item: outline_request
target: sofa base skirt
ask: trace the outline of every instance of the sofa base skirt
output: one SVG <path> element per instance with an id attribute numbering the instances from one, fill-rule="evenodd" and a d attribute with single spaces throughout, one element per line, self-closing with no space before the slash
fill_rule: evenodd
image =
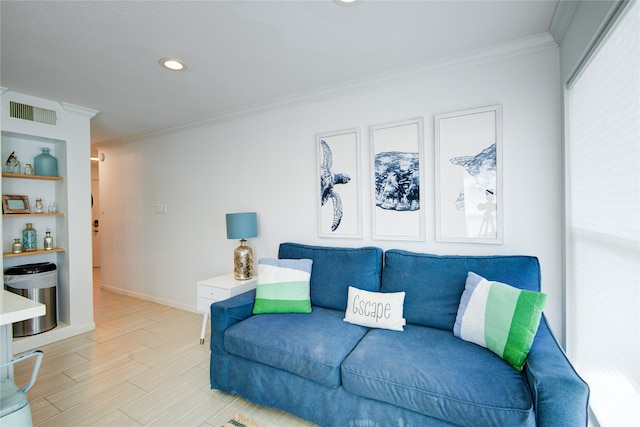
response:
<path id="1" fill-rule="evenodd" d="M 329 388 L 282 370 L 228 354 L 212 354 L 210 365 L 211 388 L 226 392 L 240 395 L 246 400 L 254 403 L 277 408 L 324 427 L 339 426 L 363 426 L 372 425 L 405 427 L 416 426 L 451 427 L 456 425 L 386 403 L 358 396 L 345 391 L 342 387 Z"/>

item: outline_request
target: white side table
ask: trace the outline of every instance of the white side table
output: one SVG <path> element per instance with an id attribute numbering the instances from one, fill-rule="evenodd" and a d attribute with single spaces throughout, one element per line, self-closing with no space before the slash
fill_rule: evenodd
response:
<path id="1" fill-rule="evenodd" d="M 257 278 L 255 275 L 252 279 L 242 281 L 234 279 L 233 273 L 223 275 L 203 280 L 197 282 L 197 294 L 198 298 L 197 307 L 198 311 L 203 312 L 203 320 L 200 339 L 200 344 L 204 344 L 206 329 L 210 311 L 210 305 L 214 302 L 221 301 L 246 292 L 256 288 Z"/>

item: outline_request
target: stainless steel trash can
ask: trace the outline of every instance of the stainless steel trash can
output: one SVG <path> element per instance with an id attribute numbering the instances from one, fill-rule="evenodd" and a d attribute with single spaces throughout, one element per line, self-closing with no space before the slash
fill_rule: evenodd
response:
<path id="1" fill-rule="evenodd" d="M 13 337 L 19 337 L 30 336 L 51 330 L 57 326 L 57 269 L 56 264 L 48 262 L 42 263 L 27 264 L 11 267 L 5 270 L 4 281 L 7 290 L 11 292 L 40 303 L 46 306 L 46 314 L 35 318 L 13 323 Z"/>

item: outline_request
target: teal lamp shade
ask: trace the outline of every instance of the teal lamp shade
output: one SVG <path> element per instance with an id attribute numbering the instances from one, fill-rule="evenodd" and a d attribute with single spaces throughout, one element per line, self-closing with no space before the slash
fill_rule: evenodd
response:
<path id="1" fill-rule="evenodd" d="M 227 239 L 244 239 L 257 237 L 257 216 L 255 212 L 247 212 L 243 213 L 234 213 L 226 214 L 226 221 Z"/>
<path id="2" fill-rule="evenodd" d="M 257 216 L 255 212 L 247 212 L 245 213 L 236 213 L 226 214 L 227 239 L 240 239 L 240 246 L 234 250 L 234 278 L 237 280 L 250 280 L 253 276 L 253 250 L 245 244 L 247 238 L 257 237 Z"/>

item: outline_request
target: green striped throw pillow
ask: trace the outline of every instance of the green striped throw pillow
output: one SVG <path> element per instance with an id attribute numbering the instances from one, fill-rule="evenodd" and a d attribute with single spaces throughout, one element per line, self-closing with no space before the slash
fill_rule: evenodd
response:
<path id="1" fill-rule="evenodd" d="M 264 258 L 258 260 L 258 275 L 256 287 L 256 296 L 253 308 L 253 314 L 276 313 L 311 313 L 310 280 L 312 264 L 312 259 L 270 259 Z"/>
<path id="2" fill-rule="evenodd" d="M 505 360 L 516 370 L 521 371 L 536 334 L 547 296 L 542 293 L 519 289 L 503 283 L 488 280 L 472 272 L 469 272 L 459 306 L 453 332 L 455 336 L 489 349 Z"/>

